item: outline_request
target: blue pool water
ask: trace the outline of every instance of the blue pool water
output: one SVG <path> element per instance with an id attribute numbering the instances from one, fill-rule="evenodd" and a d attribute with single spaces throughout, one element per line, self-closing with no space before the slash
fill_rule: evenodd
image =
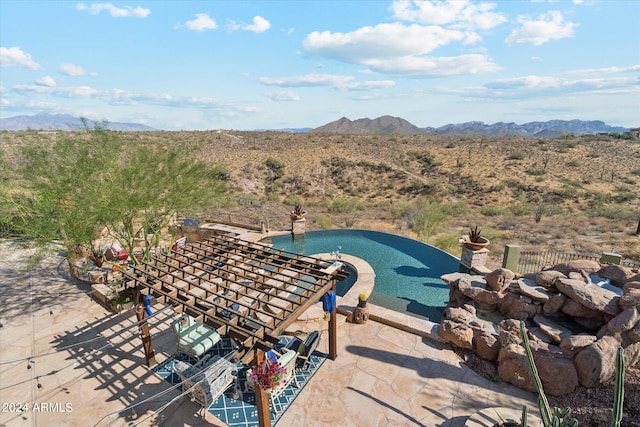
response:
<path id="1" fill-rule="evenodd" d="M 436 248 L 418 241 L 393 234 L 364 230 L 323 230 L 307 232 L 303 235 L 294 236 L 290 235 L 278 236 L 270 238 L 271 243 L 277 248 L 308 255 L 336 251 L 340 245 L 339 252 L 361 258 L 368 262 L 375 271 L 375 286 L 369 301 L 377 305 L 436 322 L 441 320 L 442 312 L 448 302 L 449 286 L 439 278 L 444 274 L 459 271 L 460 265 L 458 259 Z"/>

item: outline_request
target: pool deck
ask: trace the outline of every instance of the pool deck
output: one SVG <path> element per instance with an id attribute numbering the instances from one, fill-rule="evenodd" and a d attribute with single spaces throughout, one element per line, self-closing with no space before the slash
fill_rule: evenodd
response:
<path id="1" fill-rule="evenodd" d="M 186 398 L 178 399 L 157 415 L 152 413 L 179 395 L 177 390 L 169 390 L 169 384 L 145 366 L 142 346 L 132 311 L 114 315 L 90 299 L 90 285 L 69 279 L 64 259 L 57 256 L 30 270 L 25 269 L 24 250 L 13 250 L 4 243 L 0 244 L 0 283 L 3 297 L 0 308 L 0 400 L 4 403 L 26 403 L 27 412 L 0 412 L 0 426 L 124 426 L 139 422 L 141 426 L 225 426 L 222 422 Z M 520 408 L 524 403 L 536 414 L 535 395 L 499 382 L 488 381 L 466 367 L 448 345 L 429 338 L 433 325 L 416 318 L 370 305 L 371 321 L 361 325 L 346 322 L 346 316 L 341 315 L 337 333 L 338 357 L 325 363 L 279 422 L 279 426 L 309 425 L 372 426 L 464 426 L 469 416 L 487 407 Z M 176 344 L 169 327 L 176 315 L 156 303 L 155 316 L 149 321 L 157 361 L 161 363 L 173 354 Z M 328 334 L 322 331 L 319 351 L 328 352 Z M 322 321 L 312 316 L 305 322 L 310 328 Z M 384 318 L 386 322 L 406 327 L 398 328 L 372 319 Z M 51 353 L 28 362 L 25 357 Z M 42 410 L 43 403 L 50 403 L 50 409 Z"/>

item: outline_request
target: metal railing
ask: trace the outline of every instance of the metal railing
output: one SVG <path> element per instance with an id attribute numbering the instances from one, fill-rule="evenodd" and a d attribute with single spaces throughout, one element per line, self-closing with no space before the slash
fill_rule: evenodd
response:
<path id="1" fill-rule="evenodd" d="M 600 260 L 600 256 L 578 253 L 573 253 L 549 251 L 521 251 L 517 267 L 518 272 L 522 274 L 538 272 L 544 267 L 564 263 L 575 260 L 591 260 L 599 262 Z"/>

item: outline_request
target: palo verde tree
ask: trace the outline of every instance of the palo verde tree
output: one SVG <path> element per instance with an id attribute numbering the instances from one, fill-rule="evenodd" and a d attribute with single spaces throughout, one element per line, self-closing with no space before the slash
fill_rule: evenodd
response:
<path id="1" fill-rule="evenodd" d="M 159 243 L 159 231 L 168 224 L 171 217 L 177 214 L 207 207 L 215 197 L 226 190 L 225 175 L 220 167 L 189 158 L 188 154 L 174 147 L 159 147 L 143 144 L 129 134 L 109 131 L 104 123 L 81 132 L 59 133 L 53 142 L 47 139 L 36 139 L 23 149 L 17 170 L 23 190 L 6 197 L 3 203 L 11 208 L 11 221 L 23 236 L 38 242 L 61 240 L 67 249 L 83 248 L 93 251 L 95 240 L 106 228 L 132 256 L 137 236 L 142 236 L 143 255 L 148 258 L 150 250 Z"/>

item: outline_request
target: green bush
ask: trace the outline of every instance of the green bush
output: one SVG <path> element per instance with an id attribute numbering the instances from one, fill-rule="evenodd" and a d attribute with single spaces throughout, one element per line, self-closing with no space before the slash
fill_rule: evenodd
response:
<path id="1" fill-rule="evenodd" d="M 509 154 L 508 160 L 523 160 L 527 157 L 525 152 L 520 151 L 516 151 Z"/>
<path id="2" fill-rule="evenodd" d="M 330 212 L 343 213 L 350 213 L 356 211 L 362 211 L 367 209 L 365 203 L 357 199 L 337 198 L 331 204 L 328 209 Z"/>

